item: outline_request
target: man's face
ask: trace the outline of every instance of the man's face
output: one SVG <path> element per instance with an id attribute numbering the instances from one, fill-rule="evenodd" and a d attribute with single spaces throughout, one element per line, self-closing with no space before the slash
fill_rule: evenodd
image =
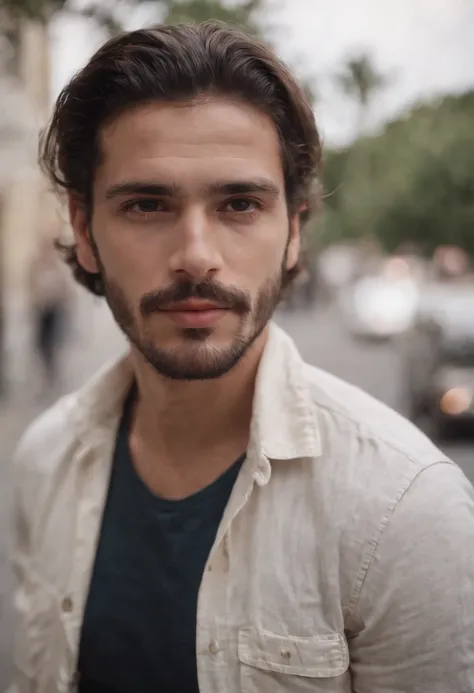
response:
<path id="1" fill-rule="evenodd" d="M 125 112 L 103 130 L 101 141 L 103 155 L 94 180 L 92 218 L 89 225 L 84 212 L 71 197 L 70 210 L 80 263 L 88 272 L 102 272 L 108 302 L 116 320 L 134 346 L 163 376 L 179 379 L 204 379 L 218 377 L 229 371 L 263 331 L 278 302 L 284 273 L 296 263 L 299 250 L 299 229 L 296 217 L 290 219 L 286 203 L 278 135 L 270 119 L 253 107 L 221 98 L 182 104 L 153 103 Z"/>

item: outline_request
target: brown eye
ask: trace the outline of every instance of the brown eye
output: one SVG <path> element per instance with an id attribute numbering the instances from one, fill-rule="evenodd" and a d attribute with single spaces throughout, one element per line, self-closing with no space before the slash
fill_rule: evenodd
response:
<path id="1" fill-rule="evenodd" d="M 159 200 L 151 199 L 142 199 L 135 201 L 131 207 L 132 211 L 144 214 L 149 214 L 157 212 L 165 211 L 165 207 L 163 203 Z"/>
<path id="2" fill-rule="evenodd" d="M 158 213 L 168 212 L 168 206 L 161 200 L 150 198 L 151 199 L 143 198 L 127 201 L 122 207 L 123 211 L 131 215 L 146 217 Z"/>
<path id="3" fill-rule="evenodd" d="M 155 212 L 161 210 L 162 206 L 161 202 L 154 200 L 142 200 L 138 202 L 137 201 L 136 206 L 137 210 L 144 213 L 150 213 Z"/>
<path id="4" fill-rule="evenodd" d="M 245 198 L 236 198 L 229 201 L 224 207 L 225 211 L 233 212 L 238 213 L 247 213 L 255 211 L 258 207 L 258 203 L 254 200 L 249 199 Z"/>

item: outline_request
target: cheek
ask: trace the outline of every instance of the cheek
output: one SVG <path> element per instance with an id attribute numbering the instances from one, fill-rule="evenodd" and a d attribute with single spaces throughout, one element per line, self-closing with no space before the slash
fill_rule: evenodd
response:
<path id="1" fill-rule="evenodd" d="M 281 266 L 288 240 L 288 219 L 269 217 L 244 233 L 241 238 L 234 239 L 229 248 L 225 263 L 229 270 L 241 274 L 258 287 L 267 278 L 273 276 L 281 270 Z"/>
<path id="2" fill-rule="evenodd" d="M 108 279 L 112 280 L 123 287 L 124 291 L 134 296 L 140 296 L 147 292 L 152 290 L 163 284 L 163 268 L 158 259 L 160 255 L 157 248 L 140 235 L 140 231 L 121 227 L 118 222 L 102 219 L 98 214 L 95 226 L 97 230 L 95 237 L 98 250 L 105 273 Z"/>

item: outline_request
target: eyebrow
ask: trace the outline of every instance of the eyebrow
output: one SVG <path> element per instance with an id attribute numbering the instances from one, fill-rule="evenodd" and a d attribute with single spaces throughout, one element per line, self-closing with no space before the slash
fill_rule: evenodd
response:
<path id="1" fill-rule="evenodd" d="M 151 182 L 135 181 L 126 181 L 109 186 L 105 192 L 105 198 L 109 200 L 118 197 L 136 194 L 156 196 L 171 196 L 176 195 L 178 191 L 175 186 L 164 185 Z"/>
<path id="2" fill-rule="evenodd" d="M 227 195 L 250 194 L 266 194 L 276 198 L 280 195 L 280 188 L 270 180 L 262 178 L 251 180 L 217 182 L 204 187 L 204 191 L 209 195 L 223 194 Z M 177 186 L 144 181 L 125 181 L 110 186 L 106 189 L 105 198 L 109 200 L 118 197 L 137 194 L 161 197 L 171 197 L 183 194 L 183 190 Z"/>
<path id="3" fill-rule="evenodd" d="M 232 195 L 257 193 L 268 194 L 274 197 L 278 197 L 280 194 L 280 188 L 270 180 L 259 178 L 259 179 L 244 181 L 234 181 L 214 183 L 207 187 L 206 191 L 210 194 L 219 194 Z"/>

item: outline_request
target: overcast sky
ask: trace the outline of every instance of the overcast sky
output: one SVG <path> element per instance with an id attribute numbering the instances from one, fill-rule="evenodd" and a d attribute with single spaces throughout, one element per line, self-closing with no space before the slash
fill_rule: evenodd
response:
<path id="1" fill-rule="evenodd" d="M 390 84 L 374 103 L 372 118 L 374 124 L 421 98 L 474 87 L 474 0 L 279 0 L 282 9 L 272 14 L 272 24 L 276 26 L 276 42 L 282 56 L 305 74 L 313 76 L 319 96 L 316 113 L 324 138 L 329 142 L 341 142 L 351 137 L 355 121 L 354 111 L 335 89 L 331 77 L 348 55 L 362 51 L 368 51 L 381 72 L 390 76 Z M 81 67 L 103 38 L 88 22 L 63 22 L 56 25 L 53 34 L 54 45 L 53 76 L 54 88 L 57 92 L 76 70 Z M 141 15 L 134 17 L 134 24 L 141 23 Z"/>

